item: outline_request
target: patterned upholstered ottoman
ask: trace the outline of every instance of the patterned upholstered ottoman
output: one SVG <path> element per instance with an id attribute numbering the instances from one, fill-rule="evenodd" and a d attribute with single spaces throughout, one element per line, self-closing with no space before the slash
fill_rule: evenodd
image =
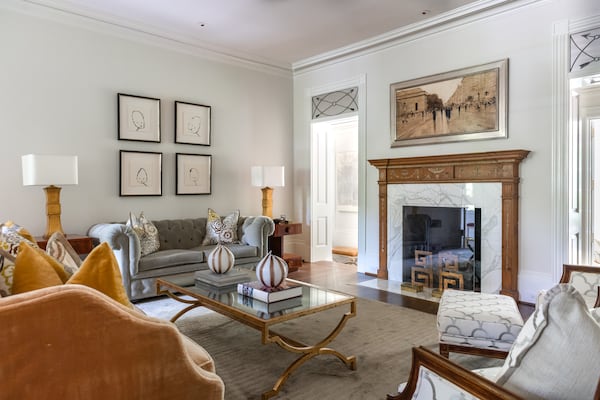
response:
<path id="1" fill-rule="evenodd" d="M 448 357 L 450 352 L 455 352 L 481 355 L 499 358 L 505 358 L 516 337 L 520 331 L 524 323 L 515 301 L 511 296 L 446 289 L 442 295 L 437 315 L 437 325 L 439 333 L 439 349 L 442 356 Z"/>

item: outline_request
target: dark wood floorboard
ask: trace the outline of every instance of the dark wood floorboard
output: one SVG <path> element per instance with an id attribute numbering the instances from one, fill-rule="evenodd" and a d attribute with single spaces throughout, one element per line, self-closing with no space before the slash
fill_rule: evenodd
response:
<path id="1" fill-rule="evenodd" d="M 375 277 L 366 275 L 362 273 L 358 273 L 356 265 L 325 261 L 321 261 L 313 263 L 303 263 L 302 267 L 296 271 L 289 274 L 289 278 L 313 284 L 359 297 L 398 305 L 433 314 L 437 314 L 438 303 L 432 302 L 398 294 L 357 285 L 358 283 L 369 280 L 375 279 Z M 529 304 L 520 303 L 519 308 L 525 320 L 533 311 L 534 307 Z"/>

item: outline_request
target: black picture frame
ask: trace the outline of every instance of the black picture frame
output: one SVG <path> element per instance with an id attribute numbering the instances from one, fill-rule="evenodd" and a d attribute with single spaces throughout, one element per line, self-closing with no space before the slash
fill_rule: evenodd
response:
<path id="1" fill-rule="evenodd" d="M 211 146 L 211 106 L 191 103 L 179 101 L 175 101 L 175 143 L 188 144 L 207 146 Z"/>
<path id="2" fill-rule="evenodd" d="M 210 195 L 212 191 L 212 155 L 202 154 L 176 153 L 176 195 Z"/>
<path id="3" fill-rule="evenodd" d="M 123 197 L 126 196 L 162 196 L 162 153 L 158 152 L 146 152 L 138 151 L 120 150 L 119 175 L 119 195 Z"/>
<path id="4" fill-rule="evenodd" d="M 161 132 L 160 99 L 121 93 L 117 93 L 117 99 L 118 121 L 118 139 L 123 140 L 149 142 L 161 142 Z"/>

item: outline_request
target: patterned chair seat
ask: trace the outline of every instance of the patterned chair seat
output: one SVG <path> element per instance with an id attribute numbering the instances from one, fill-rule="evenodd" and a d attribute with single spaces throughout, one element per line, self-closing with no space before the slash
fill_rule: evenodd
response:
<path id="1" fill-rule="evenodd" d="M 444 291 L 440 301 L 437 317 L 437 325 L 439 333 L 440 354 L 448 358 L 449 351 L 504 358 L 521 329 L 524 323 L 514 299 L 510 296 L 448 289 Z"/>

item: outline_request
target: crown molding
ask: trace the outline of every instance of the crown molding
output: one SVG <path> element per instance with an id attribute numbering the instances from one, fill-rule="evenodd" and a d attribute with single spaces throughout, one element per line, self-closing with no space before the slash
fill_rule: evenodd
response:
<path id="1" fill-rule="evenodd" d="M 294 75 L 311 71 L 378 51 L 422 38 L 441 32 L 520 8 L 535 3 L 547 0 L 480 0 L 428 19 L 424 21 L 409 25 L 363 41 L 293 63 L 292 68 Z"/>
<path id="2" fill-rule="evenodd" d="M 229 50 L 215 47 L 211 47 L 206 44 L 172 32 L 164 32 L 148 26 L 123 19 L 119 19 L 89 10 L 85 10 L 85 14 L 66 7 L 66 3 L 53 0 L 1 0 L 0 7 L 19 13 L 103 34 L 109 35 L 198 57 L 207 60 L 269 73 L 288 78 L 292 77 L 291 65 L 276 62 L 269 60 L 257 60 L 254 56 L 239 53 L 235 54 Z"/>

